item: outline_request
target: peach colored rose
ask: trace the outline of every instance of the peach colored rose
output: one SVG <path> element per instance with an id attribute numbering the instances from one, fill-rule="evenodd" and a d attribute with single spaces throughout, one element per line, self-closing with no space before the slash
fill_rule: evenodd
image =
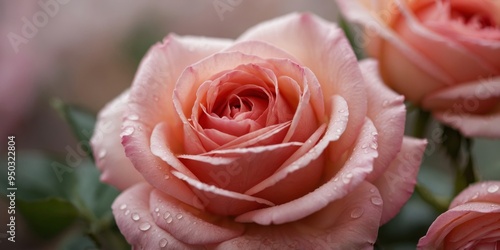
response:
<path id="1" fill-rule="evenodd" d="M 379 225 L 391 219 L 411 195 L 426 141 L 403 137 L 405 110 L 402 98 L 379 83 L 375 61 L 367 60 L 359 64 L 341 30 L 333 24 L 309 14 L 291 14 L 254 26 L 235 41 L 207 38 L 169 35 L 163 42 L 152 47 L 143 60 L 131 88 L 101 111 L 92 143 L 103 180 L 125 191 L 113 203 L 113 212 L 120 230 L 131 245 L 148 249 L 167 248 L 178 249 L 203 247 L 225 249 L 237 247 L 241 249 L 284 248 L 308 249 L 330 247 L 346 249 L 360 249 L 371 248 L 376 239 Z"/>
<path id="2" fill-rule="evenodd" d="M 489 182 L 477 183 L 469 187 L 460 193 L 453 201 L 450 206 L 449 210 L 442 214 L 433 222 L 426 235 L 419 240 L 418 249 L 442 249 L 447 250 L 464 249 L 462 250 L 473 249 L 490 250 L 500 249 L 500 181 L 491 181 Z"/>
<path id="3" fill-rule="evenodd" d="M 380 0 L 376 1 L 360 0 L 336 0 L 343 13 L 349 20 L 362 24 L 366 32 L 364 44 L 370 55 L 378 58 L 380 62 L 379 69 L 386 84 L 413 102 L 432 112 L 435 118 L 459 130 L 466 136 L 478 136 L 500 138 L 500 131 L 497 126 L 500 122 L 500 1 L 494 0 L 446 0 L 442 1 L 424 0 Z"/>

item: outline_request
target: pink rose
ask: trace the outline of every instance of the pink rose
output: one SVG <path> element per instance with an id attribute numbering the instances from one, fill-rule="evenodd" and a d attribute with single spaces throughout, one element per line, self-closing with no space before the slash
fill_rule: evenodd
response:
<path id="1" fill-rule="evenodd" d="M 101 111 L 92 143 L 103 180 L 125 191 L 113 203 L 113 210 L 118 226 L 130 244 L 147 249 L 167 247 L 174 249 L 206 247 L 224 249 L 237 247 L 246 249 L 279 248 L 307 249 L 330 246 L 345 249 L 371 248 L 376 239 L 379 225 L 391 219 L 411 195 L 426 141 L 403 137 L 405 110 L 402 98 L 386 88 L 378 80 L 375 60 L 358 63 L 341 29 L 331 23 L 309 14 L 292 14 L 256 25 L 235 41 L 209 38 L 169 35 L 163 42 L 152 47 L 141 63 L 131 88 Z"/>
<path id="2" fill-rule="evenodd" d="M 500 122 L 500 2 L 495 0 L 446 0 L 442 1 L 420 0 L 395 0 L 383 1 L 337 0 L 342 12 L 349 20 L 362 24 L 365 28 L 365 46 L 370 55 L 380 59 L 379 69 L 386 84 L 398 92 L 403 94 L 411 101 L 432 112 L 435 118 L 459 130 L 466 136 L 479 136 L 500 138 L 500 131 L 497 126 Z"/>
<path id="3" fill-rule="evenodd" d="M 418 249 L 465 249 L 473 249 L 490 250 L 500 249 L 500 181 L 491 181 L 474 184 L 463 191 L 454 199 L 450 206 L 449 210 L 439 216 L 433 223 L 428 230 L 427 235 L 421 238 L 418 244 Z"/>

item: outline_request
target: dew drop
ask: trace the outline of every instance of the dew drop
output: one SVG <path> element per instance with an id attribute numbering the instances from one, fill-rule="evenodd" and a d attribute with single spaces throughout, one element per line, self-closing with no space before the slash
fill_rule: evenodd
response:
<path id="1" fill-rule="evenodd" d="M 154 99 L 154 101 L 157 102 L 159 101 L 158 95 L 157 97 L 155 94 Z"/>
<path id="2" fill-rule="evenodd" d="M 132 127 L 128 127 L 124 129 L 121 135 L 122 136 L 129 136 L 133 134 L 134 132 L 134 128 Z"/>
<path id="3" fill-rule="evenodd" d="M 350 215 L 351 217 L 351 218 L 355 219 L 359 218 L 363 215 L 364 211 L 364 209 L 360 207 L 356 207 L 358 208 L 353 209 Z"/>
<path id="4" fill-rule="evenodd" d="M 138 120 L 139 118 L 139 116 L 134 114 L 129 116 L 128 115 L 128 119 L 134 121 Z"/>
<path id="5" fill-rule="evenodd" d="M 494 184 L 494 185 L 489 186 L 487 190 L 489 193 L 493 193 L 497 192 L 500 188 L 498 185 Z"/>
<path id="6" fill-rule="evenodd" d="M 168 244 L 168 240 L 165 238 L 164 238 L 160 240 L 159 243 L 160 248 L 165 248 Z"/>
<path id="7" fill-rule="evenodd" d="M 151 227 L 151 225 L 149 223 L 145 222 L 146 223 L 142 223 L 139 227 L 140 230 L 142 231 L 146 231 L 150 229 Z"/>
<path id="8" fill-rule="evenodd" d="M 379 148 L 378 147 L 378 144 L 375 142 L 374 142 L 370 144 L 370 148 L 375 149 Z"/>
<path id="9" fill-rule="evenodd" d="M 170 213 L 169 212 L 165 212 L 163 217 L 166 221 L 167 223 L 171 223 L 173 219 Z"/>
<path id="10" fill-rule="evenodd" d="M 157 209 L 156 207 L 154 211 L 157 213 L 159 212 L 159 208 L 157 206 Z"/>
<path id="11" fill-rule="evenodd" d="M 342 109 L 337 112 L 342 113 L 346 112 L 346 110 L 344 109 Z"/>
<path id="12" fill-rule="evenodd" d="M 125 204 L 123 204 L 120 206 L 120 210 L 123 210 L 127 208 L 127 205 Z"/>
<path id="13" fill-rule="evenodd" d="M 372 204 L 377 205 L 381 205 L 383 204 L 383 200 L 379 197 L 375 196 L 371 198 L 371 200 Z"/>
<path id="14" fill-rule="evenodd" d="M 375 192 L 375 188 L 371 188 L 369 191 L 371 192 L 369 193 L 374 193 Z"/>
<path id="15" fill-rule="evenodd" d="M 387 107 L 389 105 L 389 101 L 388 100 L 384 100 L 382 104 L 383 107 Z"/>
<path id="16" fill-rule="evenodd" d="M 126 210 L 124 214 L 127 215 L 131 214 L 130 213 L 130 210 Z"/>
<path id="17" fill-rule="evenodd" d="M 107 152 L 106 150 L 101 150 L 103 151 L 100 151 L 98 156 L 101 160 L 102 159 L 106 156 Z"/>
<path id="18" fill-rule="evenodd" d="M 164 175 L 164 179 L 167 180 L 171 177 L 168 175 Z"/>
<path id="19" fill-rule="evenodd" d="M 178 220 L 179 220 L 183 218 L 183 215 L 181 214 L 177 214 L 176 217 Z"/>
<path id="20" fill-rule="evenodd" d="M 365 145 L 361 145 L 363 146 L 360 148 L 365 149 L 369 146 L 367 144 L 363 144 Z"/>
<path id="21" fill-rule="evenodd" d="M 131 220 L 138 221 L 140 218 L 139 214 L 135 213 L 132 213 L 131 217 L 133 219 Z"/>

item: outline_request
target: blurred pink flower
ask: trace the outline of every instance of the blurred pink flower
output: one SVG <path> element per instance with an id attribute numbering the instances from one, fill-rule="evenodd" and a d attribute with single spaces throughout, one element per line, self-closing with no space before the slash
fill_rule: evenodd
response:
<path id="1" fill-rule="evenodd" d="M 461 249 L 466 250 L 470 249 L 493 250 L 500 249 L 500 181 L 488 181 L 472 185 L 460 193 L 453 201 L 450 206 L 449 210 L 440 215 L 433 223 L 425 236 L 421 238 L 418 244 L 418 249 L 427 250 L 452 250 Z"/>

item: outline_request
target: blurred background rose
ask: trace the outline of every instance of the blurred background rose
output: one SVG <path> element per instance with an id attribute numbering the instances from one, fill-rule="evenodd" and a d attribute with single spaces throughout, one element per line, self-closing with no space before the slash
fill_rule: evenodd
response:
<path id="1" fill-rule="evenodd" d="M 68 126 L 50 105 L 50 101 L 55 98 L 77 105 L 95 113 L 114 97 L 130 86 L 139 62 L 149 47 L 171 32 L 183 35 L 235 38 L 249 27 L 262 21 L 294 11 L 309 11 L 329 20 L 336 20 L 336 7 L 331 0 L 293 0 L 285 2 L 277 0 L 242 1 L 214 0 L 207 1 L 163 0 L 146 0 L 142 1 L 128 0 L 28 0 L 24 1 L 0 0 L 0 135 L 6 143 L 6 135 L 16 135 L 17 156 L 22 159 L 24 150 L 41 150 L 53 154 L 66 155 L 68 146 L 74 148 L 77 143 Z M 16 219 L 17 225 L 16 247 L 20 249 L 40 249 L 41 239 L 27 229 L 22 217 L 18 215 Z M 7 207 L 4 199 L 0 199 L 0 221 L 2 225 L 7 224 Z M 0 234 L 0 249 L 7 236 L 3 230 Z M 6 147 L 0 146 L 1 158 L 5 157 Z M 53 248 L 50 242 L 46 249 Z"/>

